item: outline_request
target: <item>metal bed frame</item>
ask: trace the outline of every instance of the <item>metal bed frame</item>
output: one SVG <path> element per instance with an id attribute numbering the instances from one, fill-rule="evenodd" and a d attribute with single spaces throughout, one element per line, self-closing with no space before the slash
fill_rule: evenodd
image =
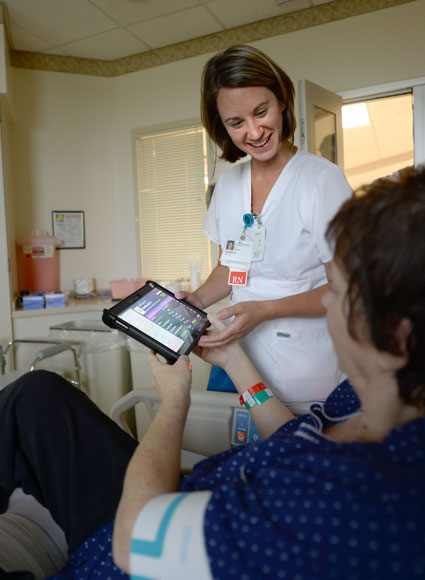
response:
<path id="1" fill-rule="evenodd" d="M 30 371 L 35 370 L 37 364 L 41 361 L 66 351 L 70 351 L 72 353 L 74 364 L 75 379 L 68 379 L 72 384 L 81 390 L 82 389 L 80 357 L 82 349 L 81 343 L 72 341 L 45 339 L 15 339 L 10 341 L 4 349 L 0 344 L 0 375 L 6 375 L 7 354 L 12 350 L 13 346 L 19 343 L 29 344 L 52 345 L 46 348 L 42 348 L 37 351 L 30 367 Z"/>

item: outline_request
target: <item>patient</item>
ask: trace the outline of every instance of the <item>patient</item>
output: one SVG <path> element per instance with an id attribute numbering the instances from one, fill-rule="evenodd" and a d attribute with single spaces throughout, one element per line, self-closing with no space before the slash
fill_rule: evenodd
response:
<path id="1" fill-rule="evenodd" d="M 114 515 L 113 552 L 116 564 L 136 578 L 298 579 L 423 578 L 425 574 L 425 267 L 425 170 L 409 170 L 366 187 L 362 195 L 346 202 L 328 227 L 328 238 L 335 246 L 330 289 L 324 298 L 328 324 L 340 361 L 350 380 L 337 387 L 324 404 L 314 403 L 309 414 L 296 418 L 267 389 L 237 343 L 198 352 L 206 360 L 222 366 L 232 378 L 264 439 L 259 443 L 232 449 L 197 464 L 192 475 L 180 480 L 179 463 L 182 434 L 190 402 L 191 372 L 187 356 L 170 367 L 150 354 L 155 388 L 163 402 L 146 436 L 139 445 L 119 429 L 79 392 L 56 376 L 40 371 L 24 377 L 0 393 L 0 484 L 7 491 L 19 485 L 46 505 L 65 532 L 72 555 L 61 577 L 95 578 L 120 577 L 109 552 Z M 116 515 L 123 480 L 124 486 Z"/>

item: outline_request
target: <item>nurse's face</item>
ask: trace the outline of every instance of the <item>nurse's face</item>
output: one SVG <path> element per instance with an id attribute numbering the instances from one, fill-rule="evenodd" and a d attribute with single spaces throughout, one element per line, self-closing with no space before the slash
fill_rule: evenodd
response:
<path id="1" fill-rule="evenodd" d="M 273 92 L 265 87 L 253 87 L 221 88 L 218 93 L 217 100 L 217 106 L 220 117 L 232 141 L 236 147 L 248 154 L 256 161 L 270 161 L 282 152 L 282 145 L 281 140 L 283 120 L 282 115 L 285 105 L 279 102 Z"/>

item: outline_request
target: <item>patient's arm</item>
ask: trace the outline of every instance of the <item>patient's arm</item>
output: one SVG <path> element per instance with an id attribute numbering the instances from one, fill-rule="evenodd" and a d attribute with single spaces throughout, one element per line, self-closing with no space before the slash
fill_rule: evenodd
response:
<path id="1" fill-rule="evenodd" d="M 294 418 L 293 414 L 277 397 L 273 397 L 260 405 L 256 405 L 250 409 L 250 414 L 260 434 L 263 439 L 267 438 L 286 422 Z M 240 357 L 232 357 L 225 369 L 239 393 L 242 393 L 254 385 L 262 381 L 260 376 L 246 355 L 242 350 Z"/>
<path id="2" fill-rule="evenodd" d="M 262 381 L 261 377 L 237 341 L 235 341 L 226 345 L 217 347 L 198 347 L 193 351 L 206 361 L 223 368 L 230 377 L 238 392 L 242 393 L 254 385 Z M 262 404 L 251 408 L 250 413 L 257 428 L 262 438 L 266 438 L 271 435 L 274 431 L 288 421 L 294 418 L 293 414 L 277 397 L 272 397 Z M 224 326 L 223 322 L 219 321 L 213 314 L 209 314 L 208 316 L 211 323 L 220 331 Z"/>
<path id="3" fill-rule="evenodd" d="M 188 357 L 181 357 L 173 366 L 162 363 L 151 352 L 149 359 L 153 373 L 154 384 L 162 403 L 147 433 L 137 448 L 128 466 L 124 482 L 123 491 L 115 520 L 113 536 L 113 559 L 120 568 L 128 573 L 129 569 L 129 556 L 132 530 L 136 519 L 143 506 L 152 498 L 160 494 L 177 490 L 180 477 L 180 454 L 184 427 L 190 402 L 191 373 L 188 366 L 189 361 Z"/>

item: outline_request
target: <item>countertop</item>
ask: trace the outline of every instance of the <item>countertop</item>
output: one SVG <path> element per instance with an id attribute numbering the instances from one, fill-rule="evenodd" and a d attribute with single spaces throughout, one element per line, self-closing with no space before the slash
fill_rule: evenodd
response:
<path id="1" fill-rule="evenodd" d="M 45 308 L 31 309 L 27 310 L 19 309 L 12 310 L 12 318 L 20 318 L 40 316 L 44 317 L 61 314 L 68 314 L 92 311 L 101 311 L 105 308 L 110 308 L 117 302 L 110 299 L 101 299 L 97 298 L 87 298 L 81 299 L 73 298 L 69 298 L 66 306 L 62 307 Z"/>
<path id="2" fill-rule="evenodd" d="M 118 302 L 109 299 L 93 298 L 85 298 L 79 299 L 71 297 L 67 299 L 67 305 L 64 307 L 42 308 L 25 310 L 21 309 L 16 309 L 12 311 L 12 318 L 20 318 L 41 316 L 46 317 L 61 314 L 68 314 L 85 312 L 90 311 L 101 311 L 105 308 L 110 308 Z M 216 312 L 227 306 L 227 297 L 219 302 L 206 309 L 207 311 Z"/>

